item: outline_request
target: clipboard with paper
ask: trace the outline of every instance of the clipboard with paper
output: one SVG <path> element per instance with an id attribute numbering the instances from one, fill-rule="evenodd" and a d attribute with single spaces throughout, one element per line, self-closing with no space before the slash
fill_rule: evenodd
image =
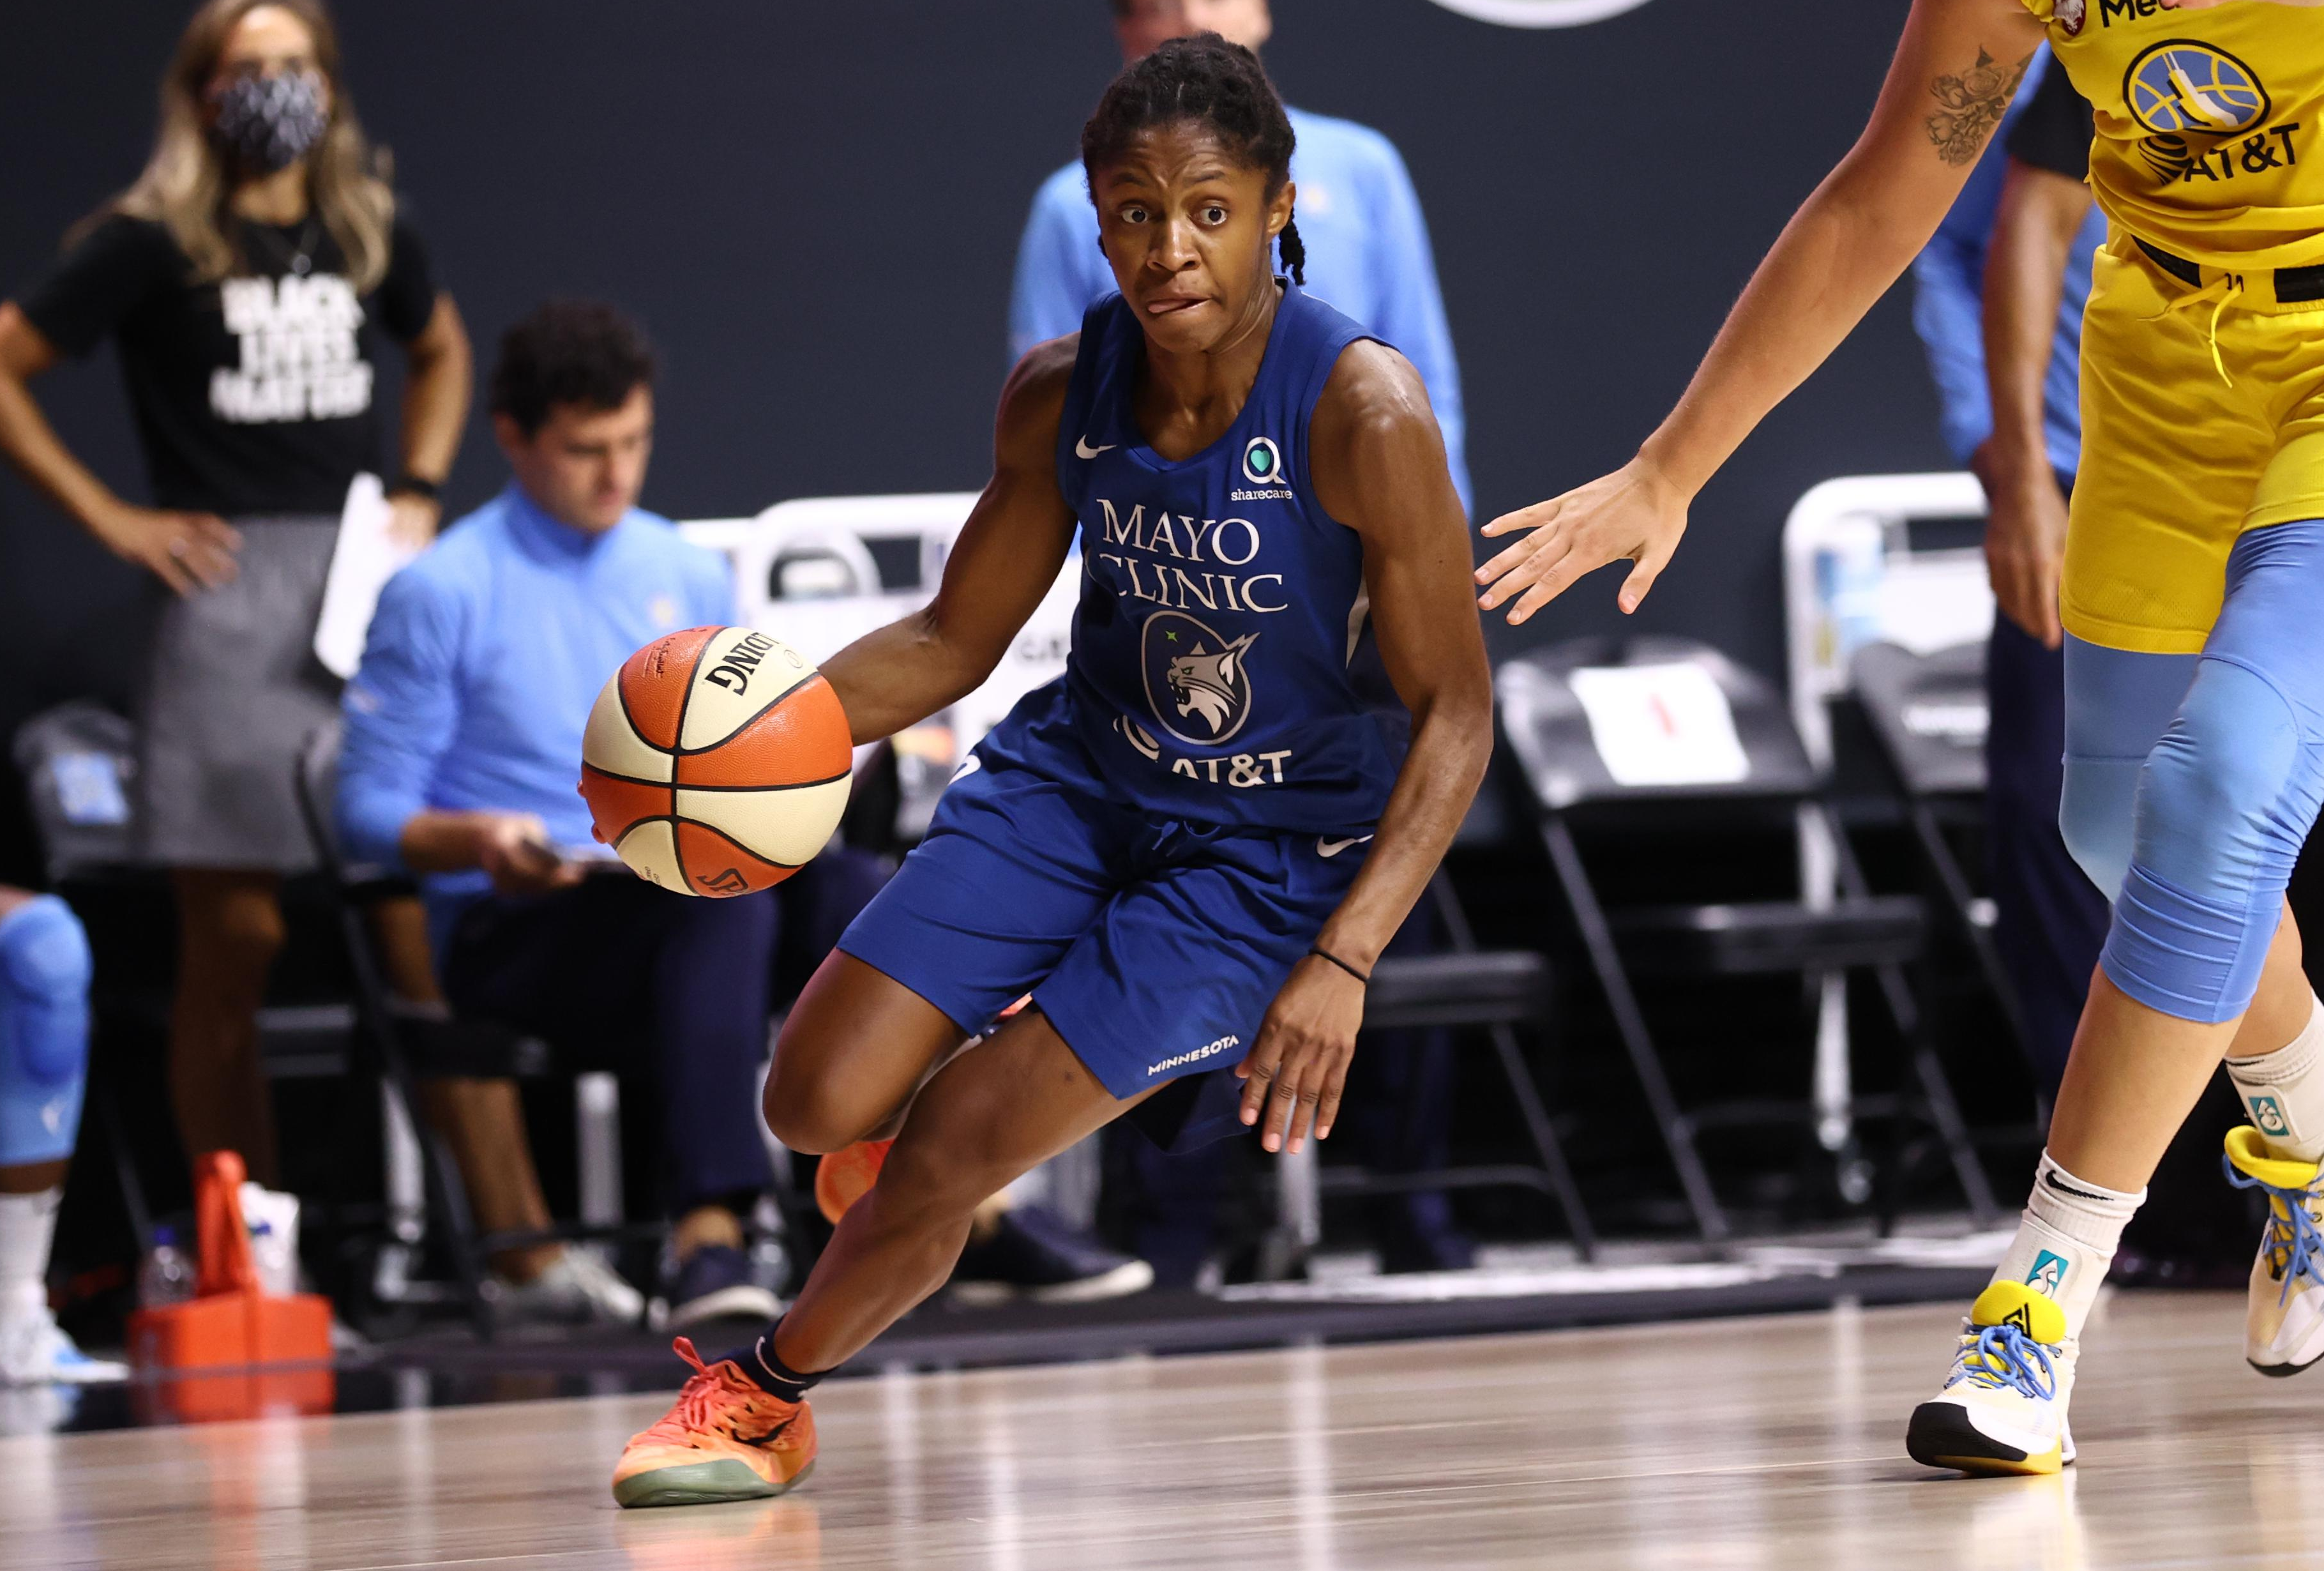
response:
<path id="1" fill-rule="evenodd" d="M 367 629 L 387 580 L 427 549 L 425 543 L 400 541 L 392 531 L 392 511 L 379 476 L 366 473 L 355 477 L 345 504 L 313 640 L 314 653 L 323 666 L 342 679 L 351 678 L 361 661 Z"/>

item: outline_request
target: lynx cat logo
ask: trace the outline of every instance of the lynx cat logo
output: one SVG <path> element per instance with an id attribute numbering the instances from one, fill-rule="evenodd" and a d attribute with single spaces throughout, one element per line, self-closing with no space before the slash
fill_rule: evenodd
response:
<path id="1" fill-rule="evenodd" d="M 1142 635 L 1141 663 L 1148 703 L 1161 727 L 1178 739 L 1202 747 L 1223 744 L 1240 732 L 1248 718 L 1253 699 L 1246 656 L 1259 635 L 1251 633 L 1229 640 L 1194 617 L 1178 612 L 1157 612 L 1148 619 Z"/>
<path id="2" fill-rule="evenodd" d="M 1576 26 L 1615 16 L 1641 6 L 1646 0 L 1435 0 L 1442 7 L 1477 20 L 1511 27 L 1539 28 Z"/>

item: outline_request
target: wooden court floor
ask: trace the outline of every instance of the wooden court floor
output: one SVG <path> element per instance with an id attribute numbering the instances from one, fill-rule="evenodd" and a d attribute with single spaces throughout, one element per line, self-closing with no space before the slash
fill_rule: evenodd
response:
<path id="1" fill-rule="evenodd" d="M 1952 1312 L 1930 1308 L 1819 1316 L 850 1382 L 817 1397 L 825 1448 L 815 1478 L 782 1502 L 624 1513 L 611 1504 L 604 1479 L 622 1438 L 659 1412 L 659 1398 L 607 1398 L 0 1441 L 0 1566 L 31 1567 L 633 1567 L 642 1571 L 806 1567 L 2308 1567 L 2324 1564 L 2324 1373 L 2268 1382 L 2240 1363 L 2238 1301 L 2217 1296 L 2119 1296 L 2086 1354 L 2076 1410 L 2083 1464 L 2061 1478 L 1969 1481 L 1923 1473 L 1900 1455 L 1902 1419 L 1942 1369 Z"/>

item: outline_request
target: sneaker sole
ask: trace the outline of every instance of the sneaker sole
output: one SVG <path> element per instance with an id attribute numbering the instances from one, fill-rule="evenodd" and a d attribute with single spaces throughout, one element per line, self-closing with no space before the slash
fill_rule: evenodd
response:
<path id="1" fill-rule="evenodd" d="M 2258 1373 L 2273 1379 L 2288 1378 L 2301 1372 L 2324 1360 L 2324 1353 L 2301 1363 L 2264 1363 L 2247 1358 L 2246 1362 Z"/>
<path id="2" fill-rule="evenodd" d="M 663 1468 L 616 1482 L 612 1491 L 619 1506 L 637 1509 L 724 1503 L 778 1497 L 804 1483 L 815 1467 L 812 1460 L 787 1483 L 770 1483 L 740 1460 L 722 1459 L 715 1462 Z"/>
<path id="3" fill-rule="evenodd" d="M 1908 1427 L 1905 1448 L 1912 1459 L 1926 1466 L 1983 1475 L 2054 1474 L 2064 1465 L 2063 1442 L 2046 1453 L 2030 1455 L 2022 1450 L 2001 1444 L 1976 1428 L 1958 1404 L 1950 1402 L 1929 1402 L 1915 1409 Z"/>
<path id="4" fill-rule="evenodd" d="M 781 1300 L 769 1289 L 752 1285 L 740 1285 L 715 1291 L 670 1308 L 665 1324 L 669 1329 L 681 1329 L 710 1320 L 724 1318 L 745 1318 L 763 1321 L 776 1318 L 781 1314 Z"/>
<path id="5" fill-rule="evenodd" d="M 1035 1289 L 1024 1289 L 1004 1282 L 987 1280 L 956 1281 L 951 1287 L 952 1297 L 964 1304 L 978 1307 L 996 1306 L 1020 1299 L 1053 1305 L 1099 1301 L 1144 1291 L 1152 1287 L 1154 1277 L 1150 1263 L 1134 1260 L 1097 1276 Z"/>

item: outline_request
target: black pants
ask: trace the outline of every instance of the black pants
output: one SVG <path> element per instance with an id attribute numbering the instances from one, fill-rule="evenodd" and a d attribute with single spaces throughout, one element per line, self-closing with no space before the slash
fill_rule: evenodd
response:
<path id="1" fill-rule="evenodd" d="M 593 875 L 577 888 L 535 898 L 488 896 L 462 913 L 445 948 L 442 983 L 454 1010 L 542 1036 L 580 1067 L 618 1069 L 658 1099 L 668 1190 L 677 1210 L 753 1196 L 766 1188 L 771 1174 L 760 1131 L 759 1084 L 768 1050 L 770 1006 L 778 916 L 772 893 L 722 901 L 678 896 L 628 876 Z"/>
<path id="2" fill-rule="evenodd" d="M 1997 910 L 1995 938 L 2028 1027 L 2030 1066 L 2044 1099 L 2054 1099 L 2109 921 L 2107 901 L 2068 853 L 2058 825 L 2064 735 L 2063 650 L 2049 650 L 1997 612 L 1988 650 L 1987 684 L 1990 718 L 1987 742 L 1988 884 Z"/>

